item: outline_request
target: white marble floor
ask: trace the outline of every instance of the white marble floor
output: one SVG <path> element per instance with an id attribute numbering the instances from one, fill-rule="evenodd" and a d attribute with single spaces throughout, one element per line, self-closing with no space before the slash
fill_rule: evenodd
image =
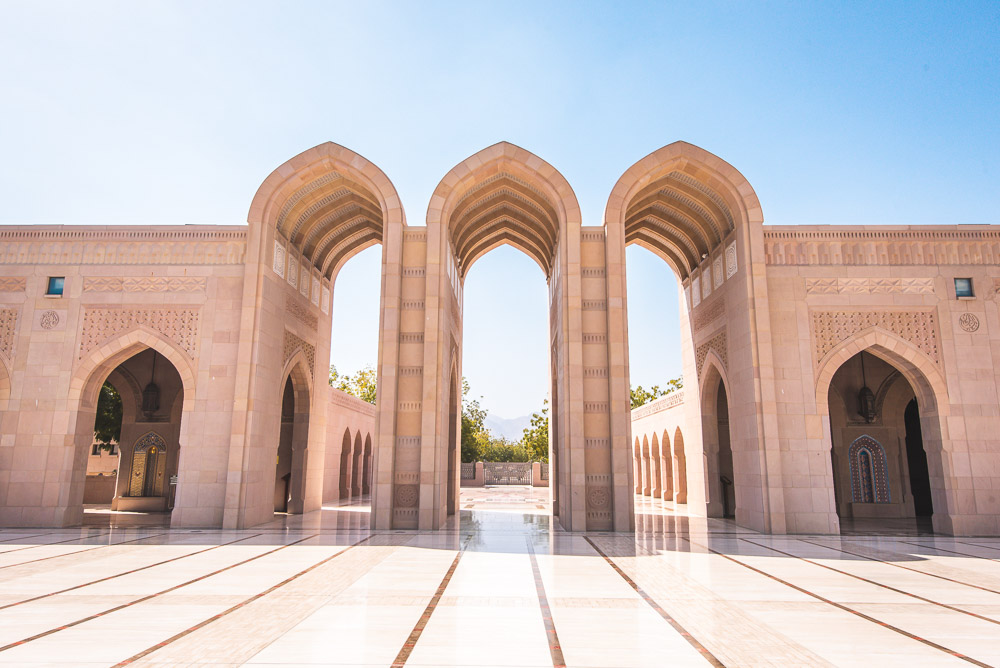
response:
<path id="1" fill-rule="evenodd" d="M 481 488 L 462 490 L 460 519 L 438 532 L 367 531 L 367 506 L 357 502 L 301 516 L 283 516 L 268 525 L 247 531 L 169 530 L 152 521 L 90 512 L 86 528 L 73 530 L 0 530 L 0 664 L 23 666 L 196 665 L 403 666 L 633 666 L 1000 665 L 1000 538 L 949 538 L 902 530 L 896 535 L 876 535 L 872 527 L 855 536 L 764 536 L 724 521 L 693 518 L 653 500 L 637 498 L 637 533 L 563 533 L 549 515 L 546 490 Z"/>

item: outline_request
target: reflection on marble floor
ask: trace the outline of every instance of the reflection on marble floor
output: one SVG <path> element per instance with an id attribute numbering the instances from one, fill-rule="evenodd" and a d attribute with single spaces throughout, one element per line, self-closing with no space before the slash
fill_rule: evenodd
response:
<path id="1" fill-rule="evenodd" d="M 948 538 L 901 530 L 900 535 L 766 536 L 738 527 L 730 521 L 693 518 L 649 498 L 637 497 L 637 533 L 567 534 L 548 513 L 548 491 L 528 488 L 481 488 L 462 490 L 460 517 L 438 532 L 369 532 L 367 498 L 300 516 L 279 516 L 267 525 L 246 531 L 170 530 L 164 526 L 124 525 L 107 513 L 87 513 L 93 524 L 74 530 L 0 530 L 0 665 L 159 665 L 441 666 L 896 665 L 1000 665 L 1000 538 Z"/>

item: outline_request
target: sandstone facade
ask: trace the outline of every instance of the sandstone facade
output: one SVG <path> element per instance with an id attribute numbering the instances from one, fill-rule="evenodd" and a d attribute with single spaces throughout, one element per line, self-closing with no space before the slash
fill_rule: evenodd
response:
<path id="1" fill-rule="evenodd" d="M 251 205 L 247 227 L 0 227 L 0 525 L 63 526 L 79 523 L 98 392 L 108 379 L 127 403 L 117 498 L 133 505 L 173 484 L 172 525 L 246 527 L 270 520 L 276 509 L 302 513 L 343 495 L 371 494 L 373 527 L 437 529 L 457 510 L 463 280 L 475 260 L 502 243 L 512 244 L 534 259 L 549 278 L 551 361 L 551 484 L 555 513 L 569 530 L 631 530 L 635 491 L 683 503 L 691 514 L 732 515 L 743 526 L 770 532 L 837 533 L 842 517 L 906 517 L 919 511 L 911 464 L 918 430 L 936 530 L 959 535 L 1000 532 L 1000 400 L 992 356 L 1000 335 L 996 296 L 1000 278 L 1000 227 L 766 227 L 756 194 L 737 169 L 699 148 L 678 141 L 629 167 L 610 193 L 603 225 L 584 227 L 574 191 L 556 169 L 528 151 L 503 142 L 473 155 L 446 174 L 432 195 L 423 225 L 408 225 L 394 186 L 376 166 L 340 145 L 325 143 L 288 160 L 264 180 Z M 625 251 L 636 242 L 664 258 L 680 279 L 684 394 L 630 411 Z M 330 308 L 338 270 L 353 255 L 374 243 L 382 246 L 378 411 L 329 388 Z M 873 409 L 859 403 L 862 386 L 873 390 Z M 50 278 L 65 278 L 62 295 L 51 295 Z M 858 382 L 859 361 L 872 371 Z"/>

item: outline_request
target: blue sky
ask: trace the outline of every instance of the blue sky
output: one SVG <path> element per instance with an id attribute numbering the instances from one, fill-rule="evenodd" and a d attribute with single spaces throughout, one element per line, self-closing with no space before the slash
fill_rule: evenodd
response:
<path id="1" fill-rule="evenodd" d="M 383 168 L 401 195 L 410 224 L 422 224 L 430 192 L 452 165 L 497 140 L 512 140 L 558 167 L 575 188 L 587 225 L 600 225 L 609 189 L 629 165 L 662 145 L 682 138 L 713 152 L 740 169 L 756 189 L 769 224 L 883 224 L 998 223 L 1000 159 L 1000 3 L 767 3 L 403 2 L 23 3 L 3 1 L 0 10 L 0 223 L 160 224 L 244 222 L 253 192 L 270 171 L 294 154 L 328 139 L 354 149 Z M 467 280 L 465 372 L 488 406 L 507 418 L 534 410 L 547 388 L 545 286 L 537 267 L 507 248 L 478 261 Z M 633 382 L 652 384 L 678 374 L 675 282 L 667 268 L 641 249 L 629 249 L 629 287 Z M 346 266 L 336 287 L 334 361 L 347 372 L 375 359 L 371 294 L 377 295 L 377 251 L 367 251 Z M 496 340 L 517 342 L 517 355 L 497 355 Z"/>

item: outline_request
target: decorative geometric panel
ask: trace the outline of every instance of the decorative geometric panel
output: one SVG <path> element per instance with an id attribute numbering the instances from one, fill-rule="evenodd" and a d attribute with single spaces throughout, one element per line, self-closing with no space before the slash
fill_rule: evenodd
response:
<path id="1" fill-rule="evenodd" d="M 726 269 L 726 277 L 727 279 L 736 274 L 738 269 L 737 262 L 736 244 L 734 240 L 727 248 L 725 253 Z"/>
<path id="2" fill-rule="evenodd" d="M 311 287 L 311 303 L 315 306 L 319 306 L 320 298 L 320 282 L 317 277 L 313 277 Z"/>
<path id="3" fill-rule="evenodd" d="M 315 354 L 315 347 L 294 334 L 286 330 L 284 334 L 283 357 L 283 364 L 288 362 L 299 350 L 303 351 L 308 363 L 310 374 L 314 374 Z"/>
<path id="4" fill-rule="evenodd" d="M 308 298 L 310 285 L 309 282 L 310 277 L 309 272 L 309 268 L 307 264 L 303 263 L 300 268 L 299 289 L 301 295 Z"/>
<path id="5" fill-rule="evenodd" d="M 322 294 L 320 303 L 322 312 L 325 314 L 329 314 L 331 295 L 330 289 L 327 285 L 323 285 L 322 290 Z"/>
<path id="6" fill-rule="evenodd" d="M 18 309 L 12 308 L 0 308 L 0 352 L 3 352 L 9 359 L 13 357 L 14 345 L 17 331 Z"/>
<path id="7" fill-rule="evenodd" d="M 813 311 L 812 316 L 812 325 L 814 340 L 814 362 L 818 364 L 823 357 L 845 340 L 866 329 L 877 327 L 890 332 L 911 343 L 934 361 L 939 362 L 939 336 L 935 313 L 931 311 Z"/>
<path id="8" fill-rule="evenodd" d="M 723 260 L 722 256 L 718 256 L 714 259 L 712 271 L 714 280 L 714 286 L 717 290 L 721 286 L 724 280 L 723 273 Z"/>
<path id="9" fill-rule="evenodd" d="M 712 289 L 711 266 L 707 265 L 704 269 L 702 275 L 702 300 L 706 299 L 711 293 Z"/>
<path id="10" fill-rule="evenodd" d="M 281 243 L 276 240 L 274 244 L 273 266 L 272 264 L 273 271 L 281 277 L 284 278 L 285 262 L 285 248 Z"/>
<path id="11" fill-rule="evenodd" d="M 850 446 L 848 454 L 850 468 L 852 491 L 852 501 L 856 503 L 891 503 L 891 498 L 887 474 L 886 454 L 881 444 L 868 435 L 863 435 L 855 440 Z"/>
<path id="12" fill-rule="evenodd" d="M 26 289 L 26 279 L 23 277 L 0 277 L 0 292 L 24 292 Z"/>
<path id="13" fill-rule="evenodd" d="M 197 308 L 180 309 L 160 308 L 156 309 L 136 308 L 86 308 L 83 320 L 79 358 L 83 358 L 86 353 L 117 336 L 142 327 L 153 330 L 176 344 L 191 356 L 195 356 L 198 345 L 199 324 L 200 314 Z"/>
<path id="14" fill-rule="evenodd" d="M 701 292 L 700 277 L 697 276 L 693 278 L 691 294 L 692 300 L 692 306 L 696 307 L 700 304 L 701 300 Z"/>
<path id="15" fill-rule="evenodd" d="M 724 329 L 718 334 L 704 343 L 698 346 L 696 353 L 696 366 L 698 375 L 701 375 L 702 368 L 707 357 L 709 351 L 714 351 L 721 361 L 724 367 L 728 366 L 726 333 Z"/>
<path id="16" fill-rule="evenodd" d="M 290 252 L 287 259 L 286 281 L 294 288 L 298 288 L 298 275 L 299 273 L 297 269 L 295 260 L 292 258 Z"/>

